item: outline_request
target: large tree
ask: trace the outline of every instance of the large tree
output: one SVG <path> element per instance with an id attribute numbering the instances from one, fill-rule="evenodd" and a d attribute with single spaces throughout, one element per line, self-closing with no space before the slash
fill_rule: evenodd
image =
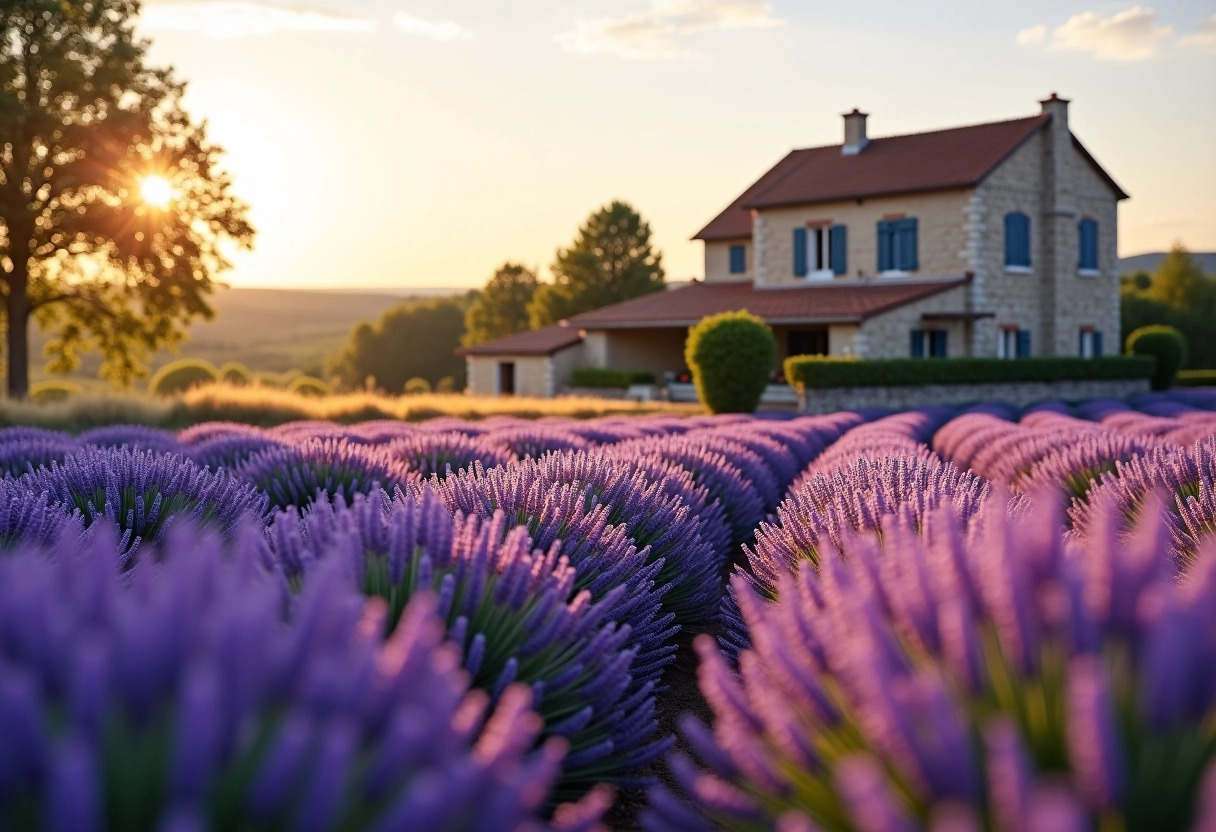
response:
<path id="1" fill-rule="evenodd" d="M 53 337 L 47 348 L 53 370 L 67 372 L 76 366 L 80 353 L 94 348 L 103 354 L 102 375 L 125 385 L 146 372 L 144 365 L 154 350 L 181 341 L 188 320 L 213 314 L 207 302 L 216 275 L 229 267 L 228 253 L 253 241 L 246 206 L 232 195 L 230 178 L 219 166 L 222 150 L 207 140 L 205 124 L 193 121 L 181 105 L 184 87 L 171 70 L 147 65 L 148 42 L 133 33 L 141 5 L 137 0 L 5 0 L 0 5 L 0 287 L 6 331 L 8 391 L 13 398 L 28 393 L 29 364 L 28 331 L 32 315 Z"/>
<path id="2" fill-rule="evenodd" d="M 652 248 L 650 225 L 629 205 L 619 200 L 594 211 L 579 230 L 572 246 L 559 250 L 552 268 L 554 282 L 540 287 L 528 308 L 532 327 L 540 327 L 570 316 L 664 289 L 664 271 L 661 264 L 661 255 Z"/>
<path id="3" fill-rule="evenodd" d="M 466 346 L 472 346 L 529 329 L 528 307 L 539 285 L 536 273 L 521 264 L 507 262 L 498 268 L 478 297 L 470 306 L 466 314 L 466 331 L 461 342 Z"/>

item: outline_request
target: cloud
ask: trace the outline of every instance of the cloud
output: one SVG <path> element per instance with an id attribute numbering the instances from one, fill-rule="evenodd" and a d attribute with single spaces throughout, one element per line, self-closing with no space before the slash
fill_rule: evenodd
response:
<path id="1" fill-rule="evenodd" d="M 375 19 L 354 15 L 317 5 L 269 0 L 150 0 L 145 5 L 141 18 L 142 26 L 150 31 L 175 31 L 196 33 L 215 38 L 236 38 L 286 32 L 314 32 L 337 33 L 368 32 L 378 27 Z"/>
<path id="2" fill-rule="evenodd" d="M 614 18 L 602 18 L 580 22 L 573 30 L 558 34 L 556 40 L 567 51 L 585 54 L 609 54 L 628 59 L 654 59 L 688 57 L 697 53 L 682 43 L 683 36 L 699 31 L 765 28 L 782 25 L 783 21 L 773 16 L 772 4 L 763 0 L 651 0 L 652 4 L 649 10 Z"/>
<path id="3" fill-rule="evenodd" d="M 1077 51 L 1088 52 L 1098 59 L 1132 61 L 1147 59 L 1152 56 L 1173 31 L 1173 27 L 1160 23 L 1154 11 L 1149 8 L 1135 6 L 1106 17 L 1094 11 L 1087 11 L 1074 15 L 1053 30 L 1047 38 L 1047 26 L 1042 24 L 1020 31 L 1015 39 L 1019 45 L 1030 46 L 1045 43 L 1047 48 L 1054 51 Z"/>
<path id="4" fill-rule="evenodd" d="M 451 41 L 468 39 L 472 37 L 472 33 L 456 21 L 446 19 L 440 20 L 429 20 L 417 17 L 405 12 L 400 12 L 394 18 L 394 23 L 399 30 L 407 34 L 425 37 L 440 41 Z"/>
<path id="5" fill-rule="evenodd" d="M 1183 45 L 1197 47 L 1216 52 L 1216 13 L 1203 22 L 1194 33 L 1181 38 L 1180 43 Z"/>

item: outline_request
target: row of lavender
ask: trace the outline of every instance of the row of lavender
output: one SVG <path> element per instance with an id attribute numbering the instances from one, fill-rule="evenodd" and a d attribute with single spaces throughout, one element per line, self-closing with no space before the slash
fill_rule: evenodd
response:
<path id="1" fill-rule="evenodd" d="M 650 830 L 764 829 L 968 830 L 1216 829 L 1216 503 L 1216 395 L 1195 392 L 1182 401 L 1152 396 L 1136 401 L 1041 406 L 1025 414 L 989 404 L 962 413 L 937 407 L 884 418 L 853 428 L 809 465 L 771 519 L 761 524 L 723 604 L 720 643 L 699 636 L 700 686 L 715 715 L 711 729 L 689 717 L 682 726 L 693 756 L 671 755 L 677 789 L 656 788 L 645 821 Z"/>
<path id="2" fill-rule="evenodd" d="M 372 828 L 483 829 L 591 826 L 605 807 L 603 784 L 646 784 L 639 772 L 672 744 L 658 733 L 654 703 L 681 632 L 694 633 L 711 624 L 721 599 L 723 568 L 805 465 L 862 416 L 846 414 L 784 423 L 707 419 L 535 423 L 297 424 L 270 430 L 223 424 L 202 425 L 176 435 L 135 427 L 108 428 L 74 437 L 17 427 L 0 433 L 7 478 L 0 482 L 0 778 L 0 827 L 17 829 Z"/>

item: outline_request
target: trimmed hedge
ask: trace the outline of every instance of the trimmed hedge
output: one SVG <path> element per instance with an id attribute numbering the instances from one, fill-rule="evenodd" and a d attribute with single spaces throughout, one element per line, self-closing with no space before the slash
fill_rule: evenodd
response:
<path id="1" fill-rule="evenodd" d="M 815 388 L 867 386 L 908 386 L 930 384 L 967 384 L 1091 380 L 1151 379 L 1154 373 L 1155 360 L 1144 356 L 1119 356 L 1090 359 L 1066 357 L 1039 357 L 1012 360 L 989 358 L 855 360 L 804 356 L 787 358 L 785 365 L 786 378 L 798 388 Z"/>
<path id="2" fill-rule="evenodd" d="M 1184 370 L 1179 372 L 1175 380 L 1176 386 L 1185 387 L 1216 387 L 1216 369 L 1201 369 L 1197 370 Z"/>
<path id="3" fill-rule="evenodd" d="M 597 388 L 626 388 L 634 384 L 653 384 L 655 380 L 654 374 L 647 371 L 623 369 L 590 367 L 580 367 L 573 370 L 572 386 L 576 387 Z"/>
<path id="4" fill-rule="evenodd" d="M 1152 378 L 1152 389 L 1157 390 L 1165 390 L 1173 385 L 1178 371 L 1187 363 L 1187 347 L 1185 339 L 1180 331 L 1174 327 L 1163 325 L 1150 325 L 1134 330 L 1128 337 L 1126 343 L 1126 353 L 1133 355 L 1149 356 L 1156 359 L 1155 371 Z"/>

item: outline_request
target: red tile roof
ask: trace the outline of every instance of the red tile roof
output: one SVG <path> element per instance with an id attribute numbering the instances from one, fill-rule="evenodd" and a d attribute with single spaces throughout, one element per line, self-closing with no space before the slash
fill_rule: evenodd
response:
<path id="1" fill-rule="evenodd" d="M 572 317 L 568 322 L 571 328 L 587 329 L 681 327 L 693 325 L 707 315 L 744 309 L 763 318 L 771 324 L 818 323 L 857 323 L 876 315 L 965 284 L 970 278 L 960 277 L 913 280 L 884 278 L 862 281 L 852 279 L 786 288 L 756 288 L 752 282 L 693 282 L 683 287 L 644 296 Z"/>
<path id="2" fill-rule="evenodd" d="M 562 324 L 555 324 L 541 329 L 519 333 L 475 346 L 458 349 L 456 354 L 473 356 L 516 355 L 547 356 L 579 343 L 582 339 L 578 328 L 566 326 Z"/>
<path id="3" fill-rule="evenodd" d="M 751 238 L 752 230 L 751 210 L 765 208 L 969 187 L 978 184 L 1032 134 L 1050 122 L 1049 113 L 1026 118 L 906 135 L 871 139 L 858 155 L 843 156 L 840 145 L 795 150 L 787 155 L 698 233 L 692 239 L 719 240 Z M 1123 199 L 1127 197 L 1075 138 L 1072 142 Z"/>

